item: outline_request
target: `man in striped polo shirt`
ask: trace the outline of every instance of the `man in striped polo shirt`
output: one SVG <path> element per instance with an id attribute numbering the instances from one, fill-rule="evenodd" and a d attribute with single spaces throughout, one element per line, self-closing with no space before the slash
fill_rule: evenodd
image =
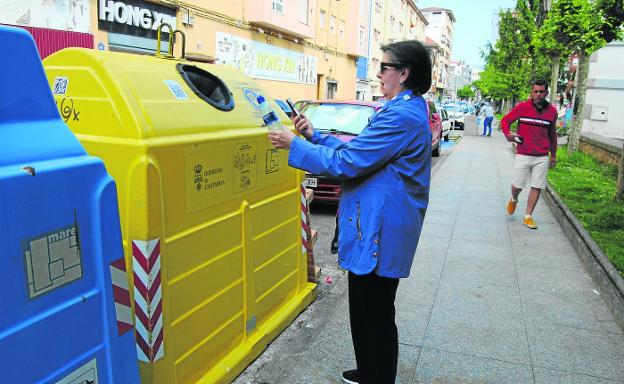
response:
<path id="1" fill-rule="evenodd" d="M 507 211 L 510 216 L 515 212 L 519 194 L 528 182 L 531 188 L 529 193 L 526 210 L 523 222 L 528 228 L 537 229 L 537 225 L 532 217 L 532 213 L 539 199 L 541 190 L 545 188 L 546 178 L 548 168 L 553 168 L 556 164 L 556 155 L 557 145 L 556 124 L 557 114 L 556 110 L 546 99 L 548 92 L 548 84 L 543 80 L 537 80 L 533 82 L 531 96 L 529 100 L 520 103 L 501 119 L 502 130 L 508 141 L 518 144 L 515 158 L 511 189 L 512 196 L 507 205 Z M 515 134 L 510 132 L 510 124 L 518 120 L 518 128 Z"/>

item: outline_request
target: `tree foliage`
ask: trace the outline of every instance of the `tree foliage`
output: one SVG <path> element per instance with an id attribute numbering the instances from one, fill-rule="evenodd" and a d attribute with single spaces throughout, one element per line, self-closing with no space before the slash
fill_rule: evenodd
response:
<path id="1" fill-rule="evenodd" d="M 465 85 L 457 91 L 457 94 L 460 99 L 469 99 L 474 97 L 475 96 L 475 92 L 473 90 L 470 85 Z"/>

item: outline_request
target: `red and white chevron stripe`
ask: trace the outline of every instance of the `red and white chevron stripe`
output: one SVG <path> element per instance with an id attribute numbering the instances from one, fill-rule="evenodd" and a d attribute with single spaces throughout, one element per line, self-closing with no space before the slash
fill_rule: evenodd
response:
<path id="1" fill-rule="evenodd" d="M 112 285 L 113 297 L 115 305 L 118 333 L 120 336 L 131 330 L 133 328 L 132 319 L 132 315 L 127 275 L 126 266 L 124 258 L 122 257 L 110 263 L 110 269 Z"/>
<path id="2" fill-rule="evenodd" d="M 304 183 L 301 183 L 300 189 L 301 199 L 301 228 L 302 248 L 302 252 L 309 252 L 309 246 L 308 239 L 310 235 L 310 226 L 308 222 L 306 194 L 305 189 Z"/>
<path id="3" fill-rule="evenodd" d="M 153 362 L 164 356 L 161 275 L 160 252 L 160 239 L 145 241 L 133 240 L 132 245 L 134 280 L 135 320 L 137 352 L 140 361 Z"/>

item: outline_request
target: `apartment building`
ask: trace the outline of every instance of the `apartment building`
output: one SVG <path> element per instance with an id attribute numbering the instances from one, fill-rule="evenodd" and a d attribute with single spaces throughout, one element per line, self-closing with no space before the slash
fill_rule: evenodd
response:
<path id="1" fill-rule="evenodd" d="M 439 62 L 439 72 L 436 76 L 436 93 L 438 97 L 448 93 L 443 90 L 449 87 L 449 67 L 451 59 L 452 46 L 454 30 L 454 24 L 456 20 L 452 10 L 444 8 L 434 7 L 422 8 L 421 11 L 426 18 L 428 22 L 426 29 L 426 35 L 438 45 L 442 52 Z"/>
<path id="2" fill-rule="evenodd" d="M 432 98 L 438 98 L 443 92 L 447 74 L 444 70 L 444 50 L 439 44 L 429 37 L 426 37 L 426 45 L 432 53 L 432 82 L 428 97 Z"/>
<path id="3" fill-rule="evenodd" d="M 194 0 L 66 0 L 45 1 L 36 0 L 17 0 L 0 3 L 0 23 L 31 29 L 41 53 L 46 55 L 68 46 L 79 46 L 97 49 L 142 54 L 155 54 L 158 27 L 164 23 L 184 33 L 186 58 L 190 60 L 233 65 L 257 81 L 276 98 L 308 99 L 325 98 L 354 98 L 356 94 L 357 72 L 358 66 L 365 68 L 360 77 L 366 84 L 366 67 L 369 42 L 370 0 L 238 0 L 216 1 Z M 163 26 L 161 51 L 168 52 L 169 29 Z M 176 33 L 175 52 L 178 58 L 181 53 L 181 37 Z"/>
<path id="4" fill-rule="evenodd" d="M 370 89 L 370 94 L 374 100 L 381 97 L 380 87 L 377 75 L 383 53 L 380 48 L 381 45 L 403 40 L 416 39 L 425 42 L 426 34 L 427 21 L 425 17 L 417 7 L 413 0 L 372 0 L 371 21 L 370 26 L 371 41 L 369 53 L 368 78 L 368 82 Z"/>
<path id="5" fill-rule="evenodd" d="M 448 78 L 448 87 L 446 87 L 443 96 L 448 99 L 457 100 L 457 91 L 467 85 L 469 85 L 479 78 L 479 71 L 462 61 L 451 61 L 449 65 Z"/>

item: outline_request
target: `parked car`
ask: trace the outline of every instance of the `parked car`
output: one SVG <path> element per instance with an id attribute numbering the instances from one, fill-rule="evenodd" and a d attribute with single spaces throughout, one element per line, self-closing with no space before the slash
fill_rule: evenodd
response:
<path id="1" fill-rule="evenodd" d="M 356 100 L 350 101 L 327 100 L 307 101 L 300 110 L 311 122 L 316 130 L 324 134 L 330 134 L 347 143 L 362 132 L 378 106 L 378 102 Z M 321 175 L 306 174 L 305 186 L 314 190 L 314 202 L 337 203 L 341 193 L 341 180 Z"/>
<path id="2" fill-rule="evenodd" d="M 381 107 L 383 101 L 370 101 L 352 100 L 342 101 L 330 99 L 332 100 L 319 100 L 306 102 L 301 111 L 312 123 L 315 129 L 321 133 L 333 135 L 344 142 L 348 142 L 361 133 L 377 109 Z M 306 174 L 305 186 L 314 190 L 314 202 L 337 203 L 341 193 L 341 180 L 323 175 Z M 439 156 L 440 147 L 440 140 L 442 136 L 442 119 L 438 116 L 438 124 L 433 124 L 430 118 L 430 128 L 432 132 L 432 156 Z"/>
<path id="3" fill-rule="evenodd" d="M 448 114 L 446 110 L 442 108 L 441 107 L 438 111 L 442 120 L 442 135 L 444 139 L 444 141 L 448 142 L 449 140 L 449 135 L 451 127 L 451 122 L 448 116 Z"/>
<path id="4" fill-rule="evenodd" d="M 440 149 L 441 141 L 443 136 L 442 129 L 442 119 L 437 110 L 433 102 L 428 100 L 427 102 L 429 106 L 429 123 L 431 131 L 432 137 L 432 156 L 437 158 L 440 154 Z"/>
<path id="5" fill-rule="evenodd" d="M 463 129 L 464 125 L 464 117 L 465 113 L 464 111 L 464 107 L 456 104 L 446 104 L 442 106 L 447 112 L 449 118 L 454 126 Z"/>

